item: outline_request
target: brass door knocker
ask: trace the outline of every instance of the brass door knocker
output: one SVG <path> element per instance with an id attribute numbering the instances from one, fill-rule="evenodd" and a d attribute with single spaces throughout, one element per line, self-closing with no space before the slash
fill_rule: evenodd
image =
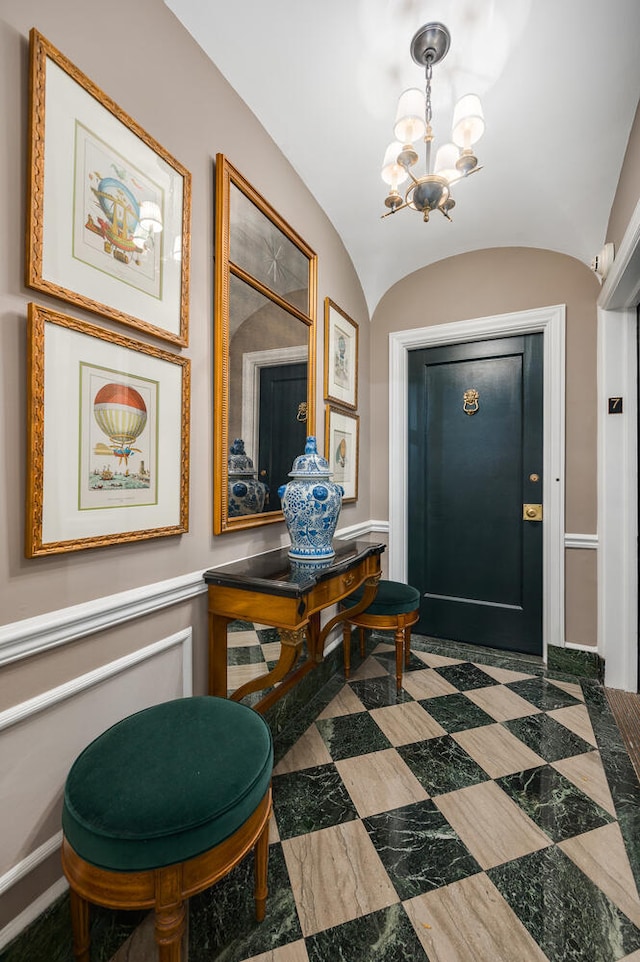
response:
<path id="1" fill-rule="evenodd" d="M 301 402 L 298 407 L 297 415 L 296 420 L 300 422 L 306 422 L 307 418 L 307 402 Z"/>
<path id="2" fill-rule="evenodd" d="M 474 389 L 470 389 L 464 392 L 463 401 L 463 407 L 464 413 L 471 416 L 475 414 L 479 409 L 479 392 Z"/>

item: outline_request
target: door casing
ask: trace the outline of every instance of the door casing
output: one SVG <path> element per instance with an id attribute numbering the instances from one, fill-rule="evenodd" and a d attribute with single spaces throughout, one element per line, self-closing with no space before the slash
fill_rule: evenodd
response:
<path id="1" fill-rule="evenodd" d="M 548 644 L 564 646 L 564 522 L 565 406 L 565 304 L 548 307 L 390 333 L 389 370 L 390 397 L 389 460 L 389 578 L 400 581 L 407 581 L 407 536 L 408 528 L 407 503 L 408 449 L 406 432 L 408 397 L 408 351 L 416 349 L 521 334 L 541 332 L 543 336 L 543 415 L 544 433 L 543 502 L 545 506 L 545 519 L 543 531 L 543 657 L 546 661 Z"/>

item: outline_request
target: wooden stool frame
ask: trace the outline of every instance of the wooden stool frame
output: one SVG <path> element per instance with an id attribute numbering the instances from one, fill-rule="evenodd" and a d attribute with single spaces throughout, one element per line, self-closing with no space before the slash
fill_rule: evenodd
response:
<path id="1" fill-rule="evenodd" d="M 359 629 L 360 654 L 364 658 L 365 650 L 365 637 L 364 632 L 366 628 L 384 630 L 395 630 L 395 669 L 397 690 L 401 691 L 402 685 L 403 665 L 409 665 L 411 628 L 419 619 L 419 609 L 410 612 L 390 615 L 370 614 L 356 614 L 344 623 L 343 634 L 343 652 L 345 677 L 349 678 L 350 670 L 351 624 Z"/>
<path id="2" fill-rule="evenodd" d="M 183 862 L 144 871 L 116 871 L 100 868 L 85 861 L 73 849 L 67 840 L 63 838 L 62 857 L 63 869 L 70 886 L 72 929 L 76 962 L 90 962 L 90 941 L 89 908 L 91 903 L 114 909 L 155 909 L 155 937 L 161 962 L 181 962 L 181 942 L 185 929 L 185 900 L 207 888 L 229 873 L 251 850 L 255 848 L 255 901 L 257 922 L 264 919 L 266 906 L 269 835 L 269 820 L 272 808 L 270 787 L 254 812 L 235 833 L 210 850 Z"/>

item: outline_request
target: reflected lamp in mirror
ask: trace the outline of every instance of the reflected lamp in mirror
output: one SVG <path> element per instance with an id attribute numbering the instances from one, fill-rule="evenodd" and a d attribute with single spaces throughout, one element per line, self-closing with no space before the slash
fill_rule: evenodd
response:
<path id="1" fill-rule="evenodd" d="M 317 281 L 317 257 L 285 221 L 221 154 L 216 157 L 216 212 L 214 406 L 215 453 L 214 468 L 214 533 L 218 534 L 247 527 L 283 520 L 278 488 L 285 483 L 294 458 L 303 449 L 305 437 L 314 431 L 315 359 L 315 333 Z M 264 501 L 250 494 L 247 479 L 235 476 L 240 452 L 233 449 L 239 442 L 243 447 L 242 455 L 252 464 L 253 479 L 264 489 Z M 247 495 L 237 495 L 243 485 L 247 486 Z"/>

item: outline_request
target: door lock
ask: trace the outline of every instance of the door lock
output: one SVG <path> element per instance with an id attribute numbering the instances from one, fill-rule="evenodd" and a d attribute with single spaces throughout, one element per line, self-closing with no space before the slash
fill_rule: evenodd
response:
<path id="1" fill-rule="evenodd" d="M 523 504 L 523 520 L 528 521 L 534 521 L 541 522 L 543 519 L 543 508 L 542 504 Z"/>

